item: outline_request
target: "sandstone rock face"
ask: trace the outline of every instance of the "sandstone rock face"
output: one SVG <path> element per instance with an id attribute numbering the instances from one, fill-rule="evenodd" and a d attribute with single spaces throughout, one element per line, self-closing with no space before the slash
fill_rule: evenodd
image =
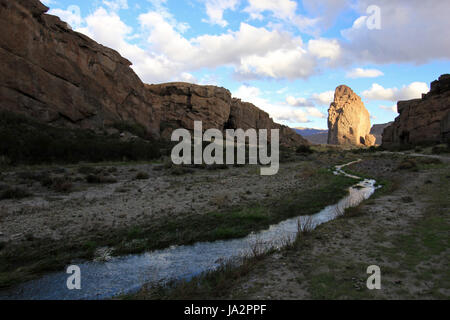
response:
<path id="1" fill-rule="evenodd" d="M 117 121 L 133 121 L 142 125 L 155 135 L 159 134 L 160 111 L 153 97 L 130 67 L 131 63 L 116 52 L 99 44 L 83 35 L 72 31 L 65 23 L 55 16 L 44 14 L 49 9 L 36 0 L 0 0 L 0 27 L 2 31 L 0 38 L 0 60 L 2 61 L 0 73 L 0 91 L 1 103 L 0 108 L 26 114 L 44 122 L 75 127 L 96 129 Z"/>
<path id="2" fill-rule="evenodd" d="M 161 113 L 160 121 L 161 134 L 163 138 L 169 139 L 173 130 L 181 127 L 190 130 L 194 130 L 194 121 L 202 121 L 204 131 L 211 128 L 222 130 L 230 117 L 231 97 L 231 93 L 226 89 L 213 86 L 202 86 L 186 83 L 165 83 L 167 84 L 149 85 L 146 86 L 148 90 L 155 98 L 158 102 Z"/>
<path id="3" fill-rule="evenodd" d="M 343 85 L 338 87 L 335 92 L 334 102 L 330 106 L 328 120 L 328 126 L 329 130 L 328 135 L 328 144 L 337 145 L 369 146 L 373 146 L 376 142 L 376 138 L 370 134 L 371 127 L 370 122 L 370 115 L 360 97 L 353 92 L 352 89 Z"/>
<path id="4" fill-rule="evenodd" d="M 385 129 L 383 136 L 383 146 L 389 148 L 404 145 L 414 145 L 424 143 L 435 143 L 444 142 L 448 140 L 450 136 L 450 126 L 449 122 L 450 104 L 450 74 L 440 76 L 440 79 L 431 83 L 431 91 L 427 94 L 423 95 L 422 99 L 417 99 L 406 101 L 398 101 L 398 111 L 400 114 L 392 125 Z"/>
<path id="5" fill-rule="evenodd" d="M 393 122 L 388 122 L 390 123 L 373 125 L 370 133 L 376 138 L 376 145 L 381 145 L 382 143 L 382 136 L 385 129 L 386 128 L 393 124 Z"/>
<path id="6" fill-rule="evenodd" d="M 268 129 L 268 138 L 270 141 L 270 129 L 280 129 L 280 144 L 285 146 L 306 145 L 310 143 L 290 128 L 276 123 L 270 118 L 269 114 L 258 108 L 251 103 L 243 102 L 240 99 L 232 98 L 230 117 L 226 125 L 226 128 L 239 128 L 245 130 L 252 128 L 264 129 Z"/>
<path id="7" fill-rule="evenodd" d="M 0 36 L 0 110 L 6 110 L 25 114 L 43 122 L 61 126 L 107 130 L 114 122 L 125 121 L 141 124 L 155 138 L 169 138 L 172 131 L 176 128 L 193 129 L 194 120 L 203 121 L 203 129 L 249 128 L 260 129 L 279 128 L 281 143 L 291 146 L 308 143 L 290 129 L 274 123 L 267 114 L 253 105 L 234 100 L 228 90 L 212 86 L 201 86 L 184 83 L 172 83 L 156 85 L 145 85 L 130 67 L 131 63 L 122 57 L 115 51 L 99 44 L 82 34 L 72 31 L 68 25 L 55 16 L 44 14 L 49 9 L 37 0 L 0 0 L 0 25 L 2 32 Z"/>

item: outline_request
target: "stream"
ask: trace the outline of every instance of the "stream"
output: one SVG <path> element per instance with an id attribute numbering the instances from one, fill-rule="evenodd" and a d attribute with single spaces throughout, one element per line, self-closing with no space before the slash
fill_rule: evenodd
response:
<path id="1" fill-rule="evenodd" d="M 314 228 L 321 224 L 333 220 L 347 208 L 356 206 L 373 195 L 376 189 L 376 181 L 366 179 L 349 188 L 349 194 L 336 204 L 327 207 L 312 216 L 300 216 L 280 222 L 266 230 L 251 234 L 244 238 L 221 241 L 197 243 L 193 245 L 183 246 L 173 246 L 166 249 L 139 254 L 119 257 L 113 257 L 104 262 L 91 261 L 78 264 L 81 271 L 81 290 L 68 290 L 66 283 L 70 275 L 65 272 L 52 273 L 35 280 L 24 283 L 6 291 L 0 292 L 0 299 L 50 300 L 107 299 L 118 295 L 136 292 L 145 284 L 155 284 L 174 279 L 189 279 L 206 271 L 216 269 L 225 261 L 239 261 L 240 257 L 250 254 L 256 247 L 259 252 L 275 248 L 280 248 L 295 240 L 298 230 L 308 223 L 308 228 Z M 335 167 L 334 174 L 359 179 L 359 177 L 344 173 L 343 168 L 361 160 Z"/>

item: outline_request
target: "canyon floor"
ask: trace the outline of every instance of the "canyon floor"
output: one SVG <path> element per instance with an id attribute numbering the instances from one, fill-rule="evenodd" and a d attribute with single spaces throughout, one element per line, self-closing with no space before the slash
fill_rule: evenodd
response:
<path id="1" fill-rule="evenodd" d="M 248 299 L 397 298 L 448 298 L 450 285 L 448 243 L 449 238 L 448 195 L 450 175 L 447 157 L 433 158 L 384 153 L 356 153 L 331 149 L 303 155 L 293 154 L 281 164 L 280 173 L 274 176 L 260 176 L 258 168 L 253 166 L 204 168 L 198 167 L 173 167 L 166 162 L 144 163 L 112 163 L 22 167 L 4 170 L 0 177 L 0 191 L 5 199 L 0 201 L 0 287 L 10 286 L 52 271 L 61 271 L 66 264 L 83 259 L 104 259 L 104 253 L 117 255 L 142 252 L 172 245 L 241 237 L 292 216 L 315 213 L 325 206 L 334 203 L 345 194 L 346 188 L 355 182 L 332 176 L 330 168 L 360 158 L 364 161 L 348 169 L 365 177 L 373 177 L 384 186 L 372 199 L 338 219 L 322 226 L 298 240 L 294 246 L 256 259 L 246 266 L 246 271 L 233 271 L 219 276 L 227 282 L 226 286 L 212 292 L 213 284 L 206 290 L 197 284 L 195 290 L 184 284 L 167 291 L 145 289 L 133 298 L 244 298 Z M 367 265 L 381 266 L 383 290 L 369 293 L 365 285 Z"/>
<path id="2" fill-rule="evenodd" d="M 374 196 L 358 207 L 346 211 L 344 215 L 335 220 L 320 226 L 314 231 L 300 235 L 293 246 L 269 254 L 250 258 L 239 268 L 226 266 L 221 270 L 200 276 L 189 282 L 175 283 L 171 288 L 147 287 L 131 298 L 146 299 L 209 299 L 282 299 L 448 299 L 450 295 L 450 200 L 448 196 L 450 177 L 449 157 L 432 157 L 416 155 L 382 153 L 363 157 L 364 161 L 352 166 L 347 170 L 364 177 L 373 177 L 384 185 Z M 381 268 L 381 290 L 368 290 L 366 283 L 369 276 L 366 268 L 375 264 Z"/>

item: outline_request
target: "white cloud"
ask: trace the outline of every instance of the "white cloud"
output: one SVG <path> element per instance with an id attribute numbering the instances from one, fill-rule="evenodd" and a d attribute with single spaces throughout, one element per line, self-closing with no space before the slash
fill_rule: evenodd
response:
<path id="1" fill-rule="evenodd" d="M 128 4 L 127 0 L 103 0 L 103 4 L 110 9 L 114 11 L 116 11 L 122 9 L 128 9 Z"/>
<path id="2" fill-rule="evenodd" d="M 443 39 L 450 39 L 450 20 L 445 13 L 450 12 L 450 1 L 432 1 L 414 0 L 402 1 L 380 0 L 359 0 L 356 4 L 356 9 L 361 15 L 354 23 L 352 27 L 342 32 L 347 41 L 344 48 L 349 55 L 350 60 L 378 63 L 397 63 L 404 62 L 425 63 L 434 59 L 448 59 L 450 55 L 450 42 Z M 369 30 L 366 24 L 367 18 L 366 10 L 371 5 L 377 5 L 381 10 L 381 30 Z"/>
<path id="3" fill-rule="evenodd" d="M 300 106 L 302 107 L 309 106 L 312 104 L 305 98 L 296 98 L 292 96 L 288 96 L 286 99 L 286 101 L 289 105 L 294 106 Z"/>
<path id="4" fill-rule="evenodd" d="M 334 96 L 335 92 L 333 91 L 327 91 L 318 94 L 316 93 L 312 95 L 312 99 L 319 105 L 324 106 L 329 106 L 334 99 Z"/>
<path id="5" fill-rule="evenodd" d="M 363 92 L 362 95 L 365 99 L 370 100 L 398 101 L 405 100 L 416 99 L 421 97 L 423 93 L 428 93 L 429 89 L 427 84 L 422 82 L 414 82 L 409 85 L 404 86 L 400 89 L 396 88 L 385 88 L 375 82 L 370 89 Z"/>
<path id="6" fill-rule="evenodd" d="M 331 61 L 336 60 L 340 57 L 341 53 L 341 49 L 340 45 L 338 41 L 334 39 L 326 39 L 322 38 L 315 40 L 310 40 L 308 43 L 308 49 L 311 54 L 319 58 L 327 58 L 331 60 Z"/>
<path id="7" fill-rule="evenodd" d="M 361 78 L 374 78 L 379 77 L 384 75 L 384 73 L 379 70 L 375 69 L 369 69 L 357 68 L 348 72 L 346 76 L 349 78 L 354 78 L 352 79 Z"/>
<path id="8" fill-rule="evenodd" d="M 244 101 L 250 102 L 268 113 L 275 121 L 289 125 L 311 122 L 309 118 L 311 117 L 324 118 L 324 114 L 314 107 L 300 108 L 289 105 L 285 103 L 272 103 L 268 100 L 262 97 L 262 93 L 259 88 L 245 85 L 241 85 L 236 92 L 233 92 L 233 96 L 241 99 Z"/>
<path id="9" fill-rule="evenodd" d="M 380 105 L 382 106 L 378 106 L 382 109 L 390 111 L 396 113 L 398 113 L 398 110 L 397 105 L 388 106 Z"/>
<path id="10" fill-rule="evenodd" d="M 296 1 L 290 0 L 248 0 L 248 5 L 243 11 L 249 14 L 251 19 L 258 20 L 264 20 L 264 12 L 270 12 L 273 18 L 281 20 L 294 26 L 304 32 L 312 32 L 315 26 L 319 19 L 313 19 L 296 13 L 298 5 Z"/>
<path id="11" fill-rule="evenodd" d="M 56 3 L 55 2 L 55 0 L 41 0 L 42 3 L 48 7 L 52 4 Z"/>
<path id="12" fill-rule="evenodd" d="M 49 10 L 49 14 L 57 16 L 63 21 L 67 23 L 73 28 L 75 29 L 80 27 L 83 23 L 83 19 L 80 12 L 79 8 L 75 6 L 71 6 L 66 9 L 67 10 L 59 9 L 53 9 Z"/>
<path id="13" fill-rule="evenodd" d="M 210 23 L 215 24 L 225 27 L 229 24 L 223 18 L 224 11 L 229 10 L 235 10 L 237 5 L 239 4 L 240 0 L 205 0 L 206 13 L 210 19 L 202 21 Z"/>
<path id="14" fill-rule="evenodd" d="M 321 111 L 316 108 L 312 107 L 307 107 L 306 110 L 310 116 L 318 118 L 326 118 L 325 114 L 321 112 Z"/>

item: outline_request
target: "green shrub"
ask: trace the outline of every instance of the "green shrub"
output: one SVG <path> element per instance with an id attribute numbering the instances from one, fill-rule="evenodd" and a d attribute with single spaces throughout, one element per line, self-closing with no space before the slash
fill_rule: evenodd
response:
<path id="1" fill-rule="evenodd" d="M 101 135 L 90 130 L 59 128 L 40 123 L 27 117 L 9 112 L 0 112 L 0 135 L 2 139 L 0 146 L 0 157 L 7 160 L 10 165 L 24 164 L 61 163 L 95 162 L 110 161 L 128 161 L 151 160 L 159 158 L 161 142 L 138 140 L 127 142 L 121 141 L 118 137 Z"/>
<path id="2" fill-rule="evenodd" d="M 414 160 L 410 159 L 405 159 L 407 160 L 403 160 L 398 166 L 397 169 L 400 170 L 410 170 L 417 169 L 417 164 Z"/>
<path id="3" fill-rule="evenodd" d="M 147 139 L 148 137 L 147 130 L 142 125 L 134 123 L 127 121 L 120 121 L 122 122 L 117 122 L 113 124 L 113 127 L 118 130 L 122 132 L 128 132 L 143 139 Z"/>
<path id="4" fill-rule="evenodd" d="M 102 184 L 115 183 L 118 181 L 115 178 L 101 175 L 97 174 L 91 174 L 86 177 L 86 182 L 90 184 Z"/>
<path id="5" fill-rule="evenodd" d="M 309 145 L 303 145 L 301 146 L 300 146 L 296 149 L 296 153 L 299 154 L 312 154 L 314 152 Z"/>
<path id="6" fill-rule="evenodd" d="M 22 198 L 30 197 L 31 195 L 29 192 L 20 188 L 9 188 L 0 193 L 0 200 L 11 199 L 24 199 Z"/>
<path id="7" fill-rule="evenodd" d="M 135 177 L 135 180 L 148 180 L 150 177 L 148 173 L 143 172 L 139 172 Z"/>

